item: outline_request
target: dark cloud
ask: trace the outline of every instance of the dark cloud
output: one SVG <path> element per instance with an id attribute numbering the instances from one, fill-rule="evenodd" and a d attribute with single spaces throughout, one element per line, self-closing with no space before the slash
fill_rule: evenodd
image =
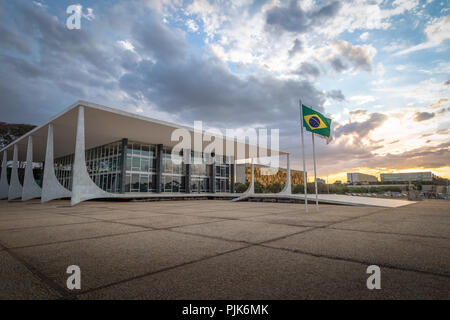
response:
<path id="1" fill-rule="evenodd" d="M 342 126 L 336 128 L 335 133 L 336 137 L 353 133 L 357 134 L 361 138 L 367 136 L 371 131 L 379 127 L 386 121 L 388 117 L 381 113 L 371 113 L 368 119 L 364 121 L 360 122 L 351 122 Z"/>
<path id="2" fill-rule="evenodd" d="M 250 76 L 246 78 L 235 76 L 224 63 L 214 56 L 208 56 L 189 45 L 182 30 L 168 27 L 158 15 L 139 6 L 137 2 L 119 3 L 108 8 L 90 23 L 92 27 L 79 30 L 68 30 L 64 23 L 45 11 L 34 6 L 30 2 L 19 0 L 11 4 L 14 10 L 10 13 L 13 23 L 9 25 L 0 20 L 0 26 L 30 40 L 40 59 L 14 54 L 10 55 L 0 54 L 1 73 L 0 78 L 0 91 L 2 95 L 2 121 L 24 121 L 34 123 L 45 120 L 73 102 L 81 99 L 111 106 L 132 109 L 135 104 L 151 104 L 156 110 L 172 114 L 186 122 L 201 119 L 213 124 L 230 127 L 262 122 L 277 128 L 279 119 L 298 116 L 298 97 L 302 97 L 306 103 L 320 107 L 326 99 L 325 94 L 308 81 L 282 80 L 267 74 Z M 117 43 L 117 39 L 130 41 L 138 54 L 123 49 Z M 4 46 L 19 53 L 27 48 L 11 41 L 5 42 Z M 301 42 L 295 43 L 298 49 Z"/>
<path id="3" fill-rule="evenodd" d="M 294 73 L 297 74 L 304 77 L 309 77 L 316 78 L 320 76 L 320 71 L 318 67 L 311 63 L 305 62 L 303 63 L 302 63 L 300 67 L 300 68 Z"/>
<path id="4" fill-rule="evenodd" d="M 303 33 L 309 31 L 312 27 L 317 26 L 323 23 L 327 20 L 335 16 L 339 11 L 341 7 L 340 2 L 336 1 L 330 3 L 316 10 L 305 12 L 297 5 L 297 1 L 291 0 L 288 7 L 275 7 L 267 12 L 266 21 L 268 26 L 291 32 Z"/>
<path id="5" fill-rule="evenodd" d="M 345 41 L 335 41 L 334 46 L 339 54 L 334 56 L 330 61 L 334 69 L 339 72 L 343 71 L 349 68 L 340 60 L 343 58 L 347 61 L 356 69 L 360 69 L 368 72 L 372 72 L 372 56 L 371 47 L 367 46 L 352 45 Z"/>
<path id="6" fill-rule="evenodd" d="M 19 52 L 26 55 L 31 53 L 31 49 L 29 41 L 24 35 L 20 34 L 9 28 L 0 25 L 0 48 L 7 49 L 11 48 L 15 49 Z"/>
<path id="7" fill-rule="evenodd" d="M 331 65 L 335 71 L 340 73 L 341 72 L 346 70 L 350 68 L 345 64 L 344 63 L 341 58 L 334 56 L 330 61 Z"/>
<path id="8" fill-rule="evenodd" d="M 435 115 L 435 113 L 423 112 L 416 112 L 414 117 L 414 121 L 419 122 L 428 120 L 434 117 Z"/>
<path id="9" fill-rule="evenodd" d="M 341 90 L 332 90 L 328 92 L 327 93 L 327 97 L 331 98 L 332 99 L 338 101 L 345 101 L 346 99 L 344 95 Z"/>
<path id="10" fill-rule="evenodd" d="M 299 53 L 303 50 L 303 46 L 302 42 L 298 39 L 295 39 L 293 46 L 289 51 L 289 56 L 290 58 L 294 57 L 297 53 Z"/>

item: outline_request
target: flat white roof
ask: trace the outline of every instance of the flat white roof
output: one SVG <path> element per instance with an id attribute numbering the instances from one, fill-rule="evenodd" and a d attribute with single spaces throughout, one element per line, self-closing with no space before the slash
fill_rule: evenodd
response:
<path id="1" fill-rule="evenodd" d="M 171 141 L 172 130 L 183 128 L 191 132 L 192 146 L 195 135 L 200 135 L 193 128 L 175 124 L 127 112 L 84 101 L 78 101 L 45 123 L 17 139 L 7 146 L 0 150 L 0 152 L 7 150 L 8 154 L 8 160 L 12 159 L 12 148 L 16 143 L 19 147 L 19 160 L 26 160 L 27 137 L 33 135 L 33 161 L 37 162 L 44 161 L 45 155 L 48 124 L 54 124 L 54 154 L 55 158 L 74 153 L 75 145 L 77 118 L 77 107 L 85 106 L 85 145 L 87 149 L 127 138 L 131 141 L 135 141 L 152 144 L 162 144 L 168 147 L 174 147 L 179 141 Z M 250 158 L 251 145 L 224 136 L 223 141 L 234 141 L 234 153 L 230 154 L 230 150 L 225 150 L 225 155 L 233 155 L 237 160 Z M 257 147 L 258 156 L 284 155 L 288 153 L 282 151 Z M 245 148 L 245 155 L 239 157 L 237 153 L 238 147 Z M 203 141 L 203 148 L 208 145 L 210 141 Z M 203 132 L 203 136 L 210 136 L 207 132 Z"/>

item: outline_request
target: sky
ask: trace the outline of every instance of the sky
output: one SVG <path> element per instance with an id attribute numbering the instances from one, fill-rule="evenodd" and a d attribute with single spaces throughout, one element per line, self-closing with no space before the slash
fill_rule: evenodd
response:
<path id="1" fill-rule="evenodd" d="M 132 0 L 122 1 L 0 0 L 0 121 L 40 125 L 78 100 L 84 100 L 163 120 L 191 126 L 195 120 L 202 120 L 206 129 L 230 129 L 267 128 L 280 130 L 280 149 L 292 153 L 291 165 L 296 169 L 302 169 L 298 100 L 330 116 L 334 140 L 328 145 L 322 139 L 316 139 L 318 176 L 331 182 L 338 180 L 346 181 L 346 172 L 362 172 L 377 175 L 383 172 L 429 171 L 450 179 L 450 1 L 409 0 L 339 1 L 314 1 L 238 0 L 234 1 Z M 81 29 L 68 30 L 66 8 L 71 5 L 80 5 L 82 9 Z M 311 134 L 305 134 L 308 173 L 312 171 Z"/>

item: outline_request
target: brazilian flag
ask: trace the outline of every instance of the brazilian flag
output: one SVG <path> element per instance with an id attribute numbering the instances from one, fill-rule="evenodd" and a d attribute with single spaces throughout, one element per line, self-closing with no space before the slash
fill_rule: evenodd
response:
<path id="1" fill-rule="evenodd" d="M 303 124 L 306 130 L 325 137 L 330 137 L 330 133 L 331 119 L 326 117 L 322 114 L 302 104 Z"/>

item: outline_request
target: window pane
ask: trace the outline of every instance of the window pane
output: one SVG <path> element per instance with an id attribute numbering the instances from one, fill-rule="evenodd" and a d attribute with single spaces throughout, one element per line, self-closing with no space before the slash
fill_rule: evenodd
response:
<path id="1" fill-rule="evenodd" d="M 141 148 L 140 144 L 133 144 L 133 155 L 140 155 L 141 153 Z"/>
<path id="2" fill-rule="evenodd" d="M 127 156 L 126 169 L 127 171 L 131 171 L 131 166 L 132 158 L 129 156 Z"/>
<path id="3" fill-rule="evenodd" d="M 181 180 L 180 177 L 173 177 L 172 188 L 173 192 L 179 192 L 180 190 L 180 184 Z"/>
<path id="4" fill-rule="evenodd" d="M 132 174 L 131 189 L 132 192 L 138 192 L 139 190 L 139 174 Z"/>
<path id="5" fill-rule="evenodd" d="M 155 157 L 155 148 L 154 146 L 150 146 L 149 151 L 149 156 L 151 157 Z"/>
<path id="6" fill-rule="evenodd" d="M 165 176 L 165 182 L 164 191 L 167 192 L 172 192 L 172 177 L 170 176 Z"/>
<path id="7" fill-rule="evenodd" d="M 133 171 L 140 171 L 140 158 L 134 156 L 132 160 L 132 167 Z"/>
<path id="8" fill-rule="evenodd" d="M 141 175 L 140 178 L 140 192 L 148 192 L 148 180 L 149 180 L 147 175 Z"/>
<path id="9" fill-rule="evenodd" d="M 142 145 L 142 149 L 141 154 L 143 156 L 149 156 L 149 146 L 147 145 Z"/>
<path id="10" fill-rule="evenodd" d="M 149 191 L 154 191 L 156 187 L 156 183 L 155 185 L 156 180 L 156 176 L 154 175 L 150 175 L 149 184 L 149 188 L 148 186 Z"/>
<path id="11" fill-rule="evenodd" d="M 141 161 L 141 171 L 148 172 L 149 170 L 149 159 L 142 158 Z"/>

